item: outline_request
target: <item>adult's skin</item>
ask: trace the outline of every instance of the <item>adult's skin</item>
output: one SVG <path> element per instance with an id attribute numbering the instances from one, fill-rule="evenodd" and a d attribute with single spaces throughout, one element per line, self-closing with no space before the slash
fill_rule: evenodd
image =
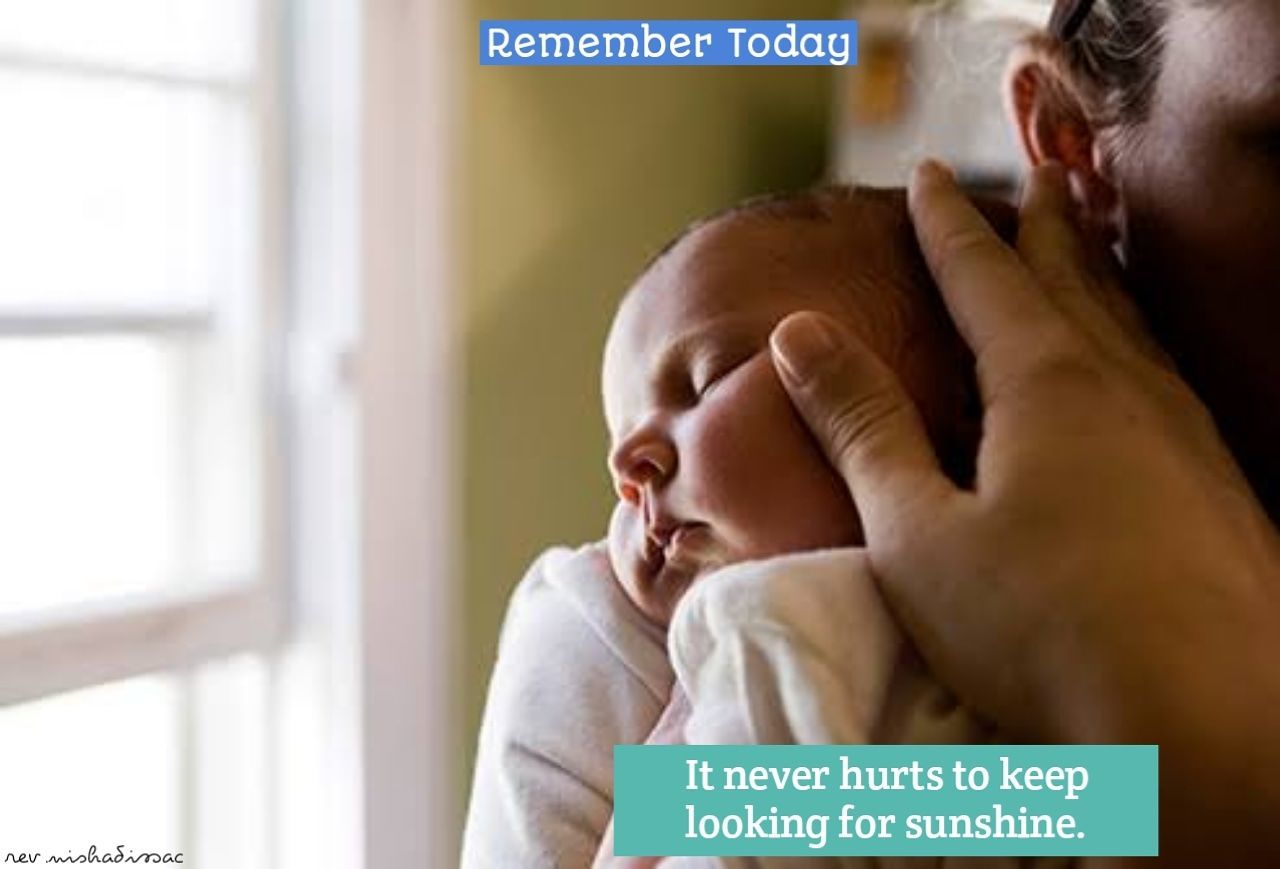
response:
<path id="1" fill-rule="evenodd" d="M 1004 245 L 940 166 L 926 164 L 912 177 L 911 206 L 922 248 L 958 326 L 974 352 L 986 410 L 975 488 L 959 490 L 941 473 L 918 416 L 892 372 L 834 321 L 816 314 L 792 314 L 773 334 L 774 361 L 794 401 L 847 481 L 864 523 L 870 556 L 889 603 L 938 675 L 976 710 L 1020 738 L 1050 742 L 1158 743 L 1161 747 L 1161 856 L 1168 866 L 1280 866 L 1280 843 L 1273 834 L 1280 803 L 1280 539 L 1224 446 L 1208 413 L 1144 334 L 1116 283 L 1103 245 L 1091 245 L 1076 226 L 1064 171 L 1054 163 L 1036 169 L 1029 180 L 1016 250 Z"/>
<path id="2" fill-rule="evenodd" d="M 1062 46 L 1030 46 L 1009 77 L 1018 130 L 1032 163 L 1065 163 L 1076 208 L 1070 208 L 1059 168 L 1033 174 L 1017 250 L 999 244 L 946 177 L 928 168 L 913 181 L 913 203 L 922 242 L 958 323 L 978 356 L 987 407 L 979 477 L 973 491 L 958 491 L 939 474 L 910 407 L 890 374 L 838 327 L 801 316 L 786 321 L 774 336 L 778 367 L 798 406 L 847 478 L 867 526 L 870 552 L 890 602 L 937 672 L 974 707 L 1021 736 L 1044 741 L 1160 742 L 1162 863 L 1191 866 L 1280 866 L 1273 821 L 1280 816 L 1280 555 L 1271 518 L 1280 517 L 1280 289 L 1274 252 L 1280 235 L 1280 4 L 1266 0 L 1097 0 L 1100 8 L 1162 18 L 1158 38 L 1110 52 L 1122 69 L 1150 68 L 1152 85 L 1110 100 L 1121 90 L 1072 79 Z M 1213 418 L 1152 349 L 1094 247 L 1081 240 L 1070 214 L 1122 247 L 1130 290 Z"/>
<path id="3" fill-rule="evenodd" d="M 1092 245 L 1077 228 L 1062 167 L 1049 165 L 1032 172 L 1021 211 L 1017 250 L 1005 246 L 941 168 L 925 165 L 913 180 L 911 202 L 921 244 L 965 339 L 974 347 L 987 411 L 975 489 L 959 490 L 942 474 L 917 414 L 892 372 L 835 321 L 815 314 L 791 315 L 774 333 L 774 348 L 781 379 L 849 483 L 863 519 L 869 551 L 887 597 L 936 672 L 972 707 L 1017 737 L 1042 742 L 1154 742 L 1161 745 L 1161 864 L 1183 866 L 1275 866 L 1280 854 L 1270 830 L 1279 812 L 1280 667 L 1265 665 L 1280 660 L 1280 543 L 1199 401 L 1175 375 L 1118 286 L 1105 245 Z M 607 836 L 597 866 L 662 866 L 657 858 L 615 858 Z M 1126 861 L 1087 859 L 1085 865 L 1117 865 Z"/>
<path id="4" fill-rule="evenodd" d="M 1132 23 L 1099 43 L 1032 40 L 1012 64 L 1007 95 L 1030 162 L 1065 163 L 1073 203 L 1068 202 L 1061 168 L 1034 174 L 1016 251 L 999 243 L 944 174 L 927 166 L 913 181 L 912 205 L 920 240 L 960 328 L 975 349 L 987 407 L 977 486 L 960 493 L 938 474 L 911 410 L 891 376 L 849 337 L 804 316 L 784 322 L 775 335 L 776 360 L 795 401 L 847 479 L 866 523 L 871 554 L 890 602 L 931 663 L 973 706 L 1028 739 L 1160 743 L 1162 856 L 1167 863 L 1194 866 L 1280 865 L 1273 825 L 1280 812 L 1280 556 L 1273 522 L 1280 514 L 1280 284 L 1275 258 L 1280 201 L 1280 4 L 1265 0 L 1098 0 L 1083 39 L 1107 32 L 1108 14 Z M 1105 267 L 1079 268 L 1073 250 L 1100 264 L 1107 258 L 1082 238 L 1069 214 L 1120 247 L 1128 284 L 1158 336 L 1214 418 L 1153 352 Z"/>
<path id="5" fill-rule="evenodd" d="M 1069 169 L 1075 201 L 1090 224 L 1121 246 L 1126 269 L 1126 285 L 1135 294 L 1156 335 L 1175 357 L 1181 374 L 1210 407 L 1225 438 L 1273 521 L 1280 520 L 1280 353 L 1273 335 L 1280 320 L 1280 275 L 1276 255 L 1280 239 L 1280 4 L 1275 0 L 1094 0 L 1094 9 L 1080 35 L 1066 42 L 1045 36 L 1025 41 L 1009 65 L 1005 91 L 1015 128 L 1031 163 L 1057 159 Z"/>

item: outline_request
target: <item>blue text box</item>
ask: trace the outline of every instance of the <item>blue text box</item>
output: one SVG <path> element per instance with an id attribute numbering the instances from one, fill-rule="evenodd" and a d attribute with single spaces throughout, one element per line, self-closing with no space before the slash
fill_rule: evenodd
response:
<path id="1" fill-rule="evenodd" d="M 857 23 L 852 20 L 481 20 L 479 31 L 479 56 L 481 66 L 843 66 L 857 64 Z"/>

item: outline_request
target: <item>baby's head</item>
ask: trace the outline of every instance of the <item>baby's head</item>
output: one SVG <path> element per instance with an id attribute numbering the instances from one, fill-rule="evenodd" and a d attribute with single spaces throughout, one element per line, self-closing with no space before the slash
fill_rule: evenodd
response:
<path id="1" fill-rule="evenodd" d="M 848 491 L 795 411 L 773 367 L 767 343 L 772 330 L 787 314 L 812 309 L 838 318 L 895 370 L 917 404 L 944 464 L 958 478 L 968 475 L 980 427 L 969 354 L 952 327 L 917 249 L 902 192 L 834 187 L 750 201 L 693 225 L 655 258 L 622 301 L 607 342 L 603 370 L 604 409 L 611 440 L 609 466 L 620 500 L 610 527 L 610 552 L 616 573 L 631 599 L 653 621 L 666 625 L 679 599 L 694 580 L 711 569 L 744 560 L 861 542 L 860 524 Z"/>

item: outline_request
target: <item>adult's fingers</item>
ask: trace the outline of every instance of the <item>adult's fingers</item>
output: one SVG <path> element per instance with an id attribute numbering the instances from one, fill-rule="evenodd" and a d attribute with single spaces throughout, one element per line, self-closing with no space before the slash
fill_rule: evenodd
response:
<path id="1" fill-rule="evenodd" d="M 1017 248 L 1023 261 L 1055 304 L 1074 322 L 1105 348 L 1115 353 L 1134 351 L 1159 364 L 1169 365 L 1167 358 L 1151 337 L 1135 304 L 1123 289 L 1119 267 L 1105 240 L 1081 227 L 1074 216 L 1074 207 L 1065 170 L 1059 164 L 1049 163 L 1034 168 L 1028 176 L 1021 205 Z"/>
<path id="2" fill-rule="evenodd" d="M 909 504 L 917 506 L 922 498 L 944 498 L 955 490 L 941 471 L 916 409 L 892 371 L 850 332 L 828 317 L 812 312 L 802 312 L 790 315 L 776 327 L 770 339 L 775 365 L 792 401 L 848 485 L 870 542 L 896 525 L 895 516 Z"/>
<path id="3" fill-rule="evenodd" d="M 1063 297 L 1081 296 L 1091 279 L 1085 246 L 1072 212 L 1072 203 L 1065 172 L 1059 163 L 1046 163 L 1032 169 L 1025 182 L 1019 214 L 1017 249 L 1025 264 L 1045 286 L 1046 290 L 1056 301 Z"/>
<path id="4" fill-rule="evenodd" d="M 1015 251 L 1006 245 L 958 187 L 949 171 L 932 161 L 921 164 L 912 175 L 908 200 L 916 234 L 927 262 L 959 330 L 978 358 L 980 376 L 1001 379 L 1031 361 L 1026 348 L 1042 346 L 1043 338 L 1062 323 L 1062 315 L 1042 291 Z"/>
<path id="5" fill-rule="evenodd" d="M 1065 171 L 1060 164 L 1051 162 L 1034 167 L 1027 176 L 1020 207 L 1017 246 L 1018 254 L 1045 294 L 1076 324 L 1102 345 L 1113 349 L 1124 341 L 1123 334 L 1100 300 L 1094 297 L 1094 287 L 1107 278 L 1094 272 L 1100 269 L 1074 216 L 1072 199 Z"/>
<path id="6" fill-rule="evenodd" d="M 1095 279 L 1090 286 L 1090 295 L 1105 312 L 1118 329 L 1121 336 L 1120 342 L 1146 360 L 1170 372 L 1177 371 L 1173 360 L 1152 334 L 1146 318 L 1133 297 L 1124 285 L 1122 268 L 1109 244 L 1099 238 L 1086 238 L 1086 245 L 1090 250 L 1090 261 Z"/>

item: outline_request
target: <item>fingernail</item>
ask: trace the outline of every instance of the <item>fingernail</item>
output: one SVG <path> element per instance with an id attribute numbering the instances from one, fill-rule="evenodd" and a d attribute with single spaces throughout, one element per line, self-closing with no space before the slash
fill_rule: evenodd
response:
<path id="1" fill-rule="evenodd" d="M 801 383 L 808 379 L 818 367 L 839 345 L 838 337 L 828 322 L 821 316 L 811 313 L 792 314 L 776 328 L 771 337 L 772 349 L 784 372 L 793 382 Z"/>

